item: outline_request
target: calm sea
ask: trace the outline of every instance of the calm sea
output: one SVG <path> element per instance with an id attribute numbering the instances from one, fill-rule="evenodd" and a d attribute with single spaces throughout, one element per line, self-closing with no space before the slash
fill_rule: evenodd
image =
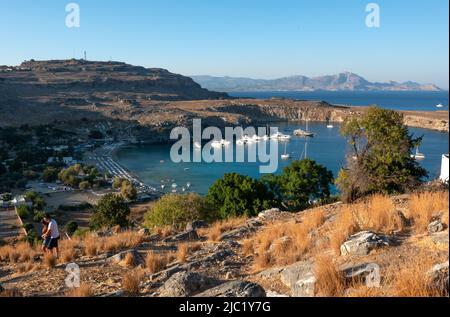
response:
<path id="1" fill-rule="evenodd" d="M 292 99 L 307 100 L 324 100 L 332 104 L 350 105 L 357 106 L 366 106 L 375 104 L 385 108 L 396 110 L 418 110 L 425 111 L 448 110 L 449 102 L 449 91 L 429 92 L 400 92 L 396 91 L 392 92 L 387 91 L 365 92 L 336 92 L 330 91 L 298 92 L 279 92 L 249 92 L 229 93 L 235 97 L 249 97 L 261 99 L 269 99 L 273 97 L 283 97 Z M 439 104 L 445 105 L 445 108 L 435 108 Z"/>
<path id="2" fill-rule="evenodd" d="M 226 173 L 234 172 L 256 178 L 261 176 L 258 163 L 184 163 L 174 164 L 170 158 L 170 145 L 144 145 L 142 146 L 128 146 L 120 149 L 116 154 L 117 161 L 138 176 L 141 180 L 150 185 L 166 185 L 166 192 L 171 191 L 171 183 L 176 183 L 180 189 L 188 183 L 192 184 L 190 190 L 203 194 L 207 193 L 209 187 Z M 300 138 L 293 137 L 286 147 L 287 152 L 291 154 L 291 159 L 299 159 L 306 156 L 322 164 L 332 171 L 336 177 L 338 170 L 344 165 L 347 146 L 347 142 L 339 133 L 339 124 L 332 129 L 327 129 L 324 123 L 310 122 L 309 129 L 317 135 L 307 140 Z M 437 178 L 440 173 L 441 160 L 442 154 L 449 152 L 449 144 L 448 133 L 442 133 L 425 129 L 411 128 L 410 132 L 417 136 L 424 136 L 423 144 L 419 150 L 427 156 L 421 163 L 428 171 L 431 178 Z M 282 123 L 277 125 L 282 133 L 291 134 L 297 128 L 305 128 L 302 123 Z M 291 162 L 279 160 L 278 173 Z M 285 150 L 285 145 L 281 142 L 278 149 L 279 157 Z"/>

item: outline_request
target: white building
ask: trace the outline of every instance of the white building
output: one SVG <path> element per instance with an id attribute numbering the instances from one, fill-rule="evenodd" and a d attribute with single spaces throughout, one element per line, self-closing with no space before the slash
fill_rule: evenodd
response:
<path id="1" fill-rule="evenodd" d="M 66 165 L 70 165 L 77 164 L 77 161 L 72 158 L 74 157 L 63 157 L 62 160 L 60 158 L 56 157 L 49 157 L 47 163 L 61 162 L 65 164 Z"/>
<path id="2" fill-rule="evenodd" d="M 444 154 L 442 157 L 441 169 L 440 180 L 444 182 L 448 182 L 449 180 L 449 154 Z"/>

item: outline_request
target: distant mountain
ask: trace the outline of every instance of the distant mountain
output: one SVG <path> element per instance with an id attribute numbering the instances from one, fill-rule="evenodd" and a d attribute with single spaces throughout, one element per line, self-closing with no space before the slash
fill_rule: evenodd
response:
<path id="1" fill-rule="evenodd" d="M 310 78 L 305 76 L 293 76 L 270 80 L 245 78 L 229 77 L 197 76 L 190 76 L 204 88 L 216 91 L 237 92 L 270 91 L 313 91 L 317 90 L 336 91 L 441 91 L 441 89 L 435 85 L 431 84 L 421 84 L 409 81 L 402 83 L 391 81 L 386 83 L 370 82 L 358 75 L 348 72 L 335 75 L 330 75 Z"/>

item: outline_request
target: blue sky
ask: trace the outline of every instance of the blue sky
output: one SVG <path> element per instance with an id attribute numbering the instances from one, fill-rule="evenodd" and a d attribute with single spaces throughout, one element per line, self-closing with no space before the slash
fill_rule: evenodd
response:
<path id="1" fill-rule="evenodd" d="M 74 0 L 0 0 L 0 64 L 16 65 L 25 60 L 81 57 L 85 49 L 90 60 L 116 60 L 151 67 L 160 67 L 186 75 L 197 75 L 201 74 L 273 78 L 298 74 L 312 76 L 352 71 L 372 81 L 409 80 L 434 83 L 448 90 L 449 48 L 448 35 L 449 17 L 448 0 L 186 0 Z M 65 6 L 71 2 L 79 3 L 81 11 L 81 28 L 71 30 L 65 26 Z M 376 2 L 381 8 L 381 28 L 368 28 L 365 24 L 365 7 L 370 2 Z"/>

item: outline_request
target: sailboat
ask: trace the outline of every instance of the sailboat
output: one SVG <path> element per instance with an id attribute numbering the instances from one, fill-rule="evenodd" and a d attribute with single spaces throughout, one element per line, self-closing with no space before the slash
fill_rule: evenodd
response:
<path id="1" fill-rule="evenodd" d="M 420 160 L 425 159 L 425 155 L 424 154 L 419 152 L 419 146 L 417 146 L 416 151 L 416 153 L 411 155 L 411 158 L 418 160 Z"/>
<path id="2" fill-rule="evenodd" d="M 306 130 L 299 129 L 295 130 L 294 131 L 294 135 L 304 137 L 313 137 L 314 135 L 314 133 L 309 132 L 308 125 L 309 121 L 307 119 L 306 121 Z"/>
<path id="3" fill-rule="evenodd" d="M 288 160 L 290 158 L 290 154 L 287 153 L 287 143 L 285 143 L 285 145 L 284 154 L 281 155 L 281 159 L 284 160 Z"/>
<path id="4" fill-rule="evenodd" d="M 327 119 L 327 126 L 325 126 L 329 129 L 333 129 L 335 127 L 330 123 L 330 119 Z"/>

